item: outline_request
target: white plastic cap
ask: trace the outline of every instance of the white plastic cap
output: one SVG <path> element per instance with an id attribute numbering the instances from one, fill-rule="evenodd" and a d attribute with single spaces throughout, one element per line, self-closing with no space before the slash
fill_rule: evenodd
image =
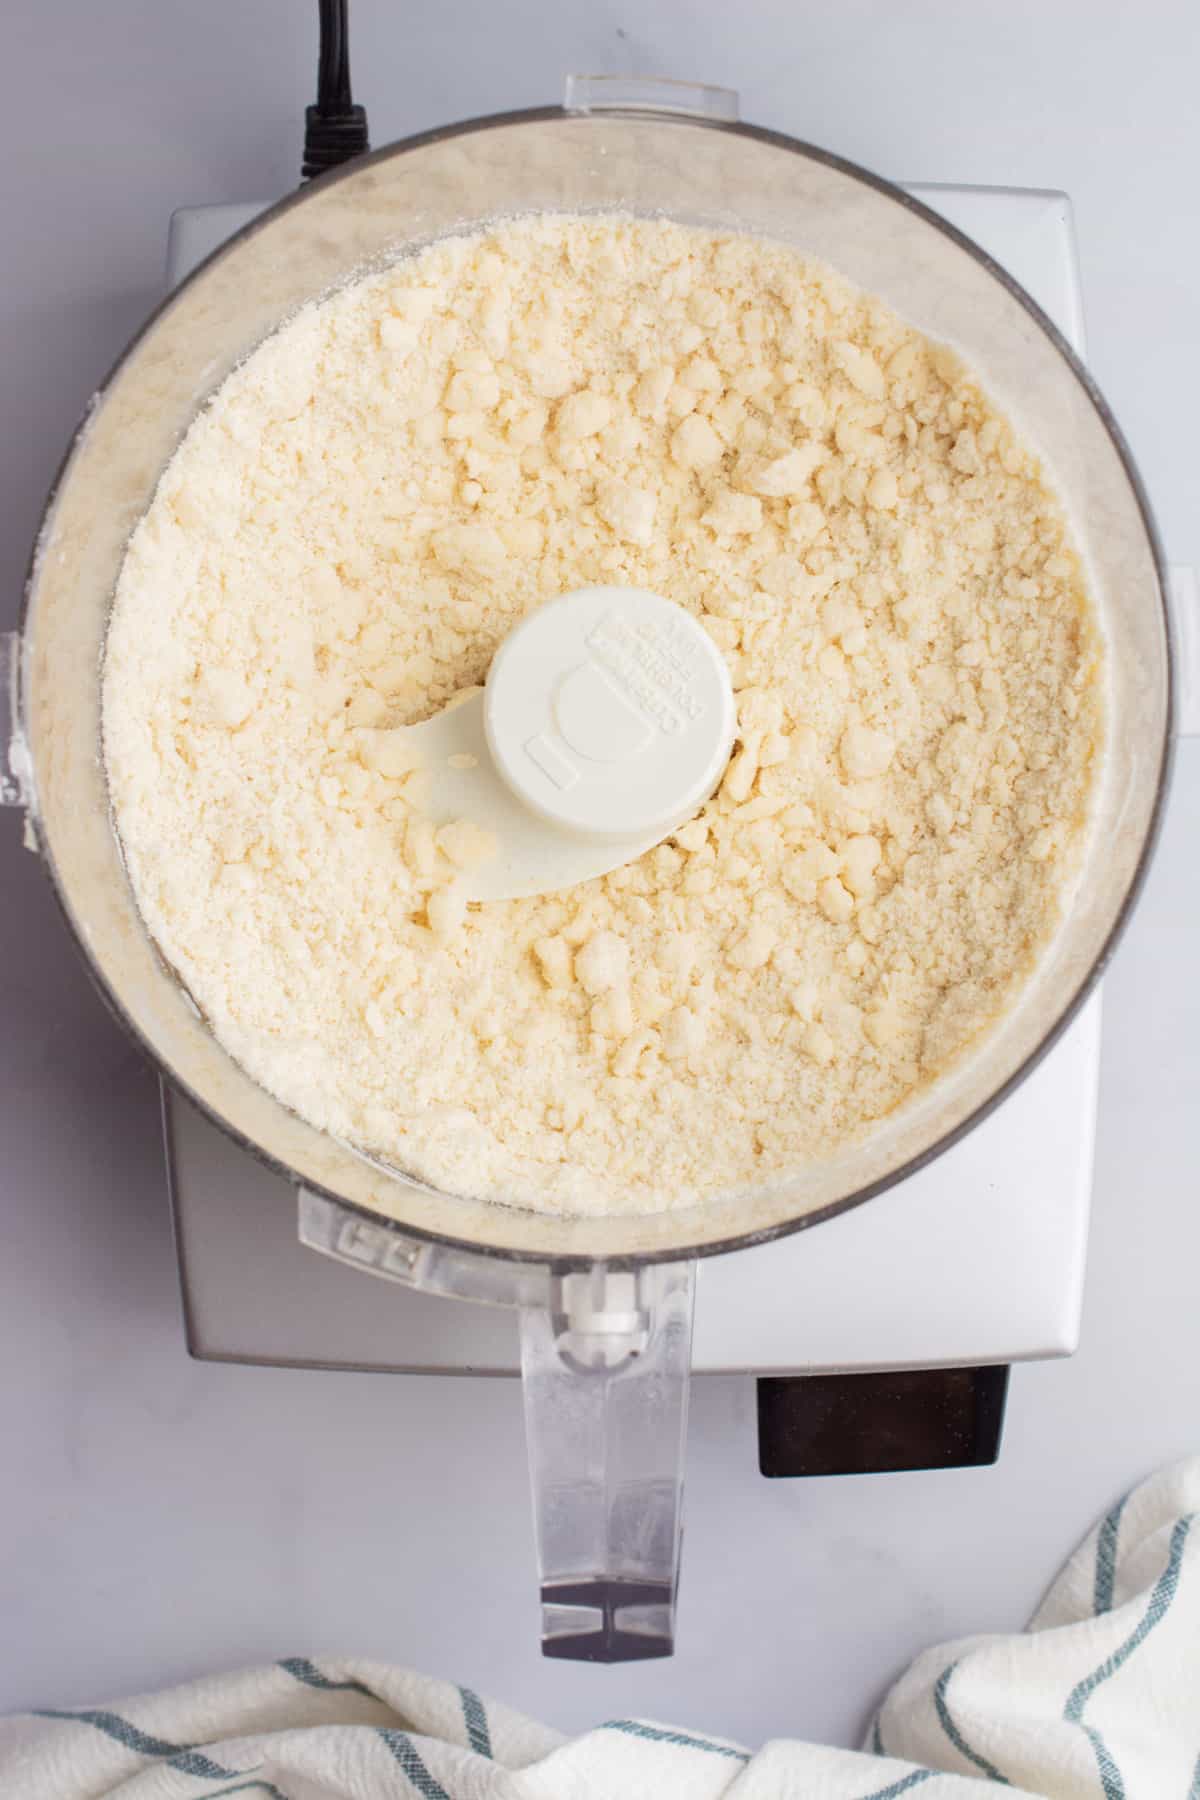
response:
<path id="1" fill-rule="evenodd" d="M 667 833 L 694 813 L 713 790 L 728 760 L 737 719 L 728 669 L 720 651 L 696 619 L 682 607 L 648 591 L 625 587 L 596 587 L 578 591 L 543 605 L 508 635 L 495 656 L 487 680 L 483 709 L 487 742 L 498 773 L 523 804 L 560 829 L 585 838 L 612 841 Z"/>

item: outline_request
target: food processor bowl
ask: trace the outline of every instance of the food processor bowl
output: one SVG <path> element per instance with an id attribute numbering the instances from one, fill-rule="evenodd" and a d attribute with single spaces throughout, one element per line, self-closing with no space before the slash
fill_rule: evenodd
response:
<path id="1" fill-rule="evenodd" d="M 877 178 L 812 146 L 732 122 L 736 111 L 724 90 L 573 79 L 565 106 L 490 118 L 416 137 L 355 161 L 269 210 L 206 261 L 157 311 L 92 401 L 50 498 L 32 564 L 20 630 L 9 646 L 16 689 L 7 796 L 21 803 L 69 924 L 112 1008 L 170 1080 L 238 1141 L 288 1176 L 301 1194 L 304 1240 L 374 1271 L 450 1293 L 520 1305 L 544 1583 L 544 1633 L 552 1653 L 609 1657 L 662 1653 L 670 1644 L 693 1258 L 764 1242 L 870 1198 L 935 1156 L 988 1112 L 1034 1066 L 1073 1015 L 1108 960 L 1145 871 L 1164 797 L 1171 745 L 1171 672 L 1164 569 L 1145 495 L 1119 431 L 1090 378 L 1040 309 L 989 258 L 931 211 Z M 970 1057 L 856 1144 L 760 1189 L 646 1216 L 556 1217 L 438 1192 L 383 1167 L 304 1122 L 261 1089 L 221 1048 L 144 931 L 112 825 L 100 745 L 100 667 L 109 608 L 127 540 L 189 423 L 232 368 L 297 308 L 368 268 L 504 216 L 542 212 L 630 212 L 771 237 L 832 265 L 931 337 L 954 345 L 1049 466 L 1087 564 L 1107 646 L 1107 743 L 1081 875 L 1062 924 L 1017 1003 Z"/>

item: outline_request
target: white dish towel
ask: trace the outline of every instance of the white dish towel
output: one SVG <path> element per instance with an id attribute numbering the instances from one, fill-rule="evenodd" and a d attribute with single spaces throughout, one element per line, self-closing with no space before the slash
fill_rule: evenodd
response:
<path id="1" fill-rule="evenodd" d="M 1110 1512 L 1066 1565 L 1024 1635 L 976 1637 L 924 1653 L 889 1694 L 862 1754 L 780 1739 L 753 1753 L 704 1733 L 628 1719 L 612 1720 L 573 1741 L 462 1688 L 390 1666 L 357 1660 L 299 1658 L 101 1707 L 52 1710 L 0 1719 L 0 1796 L 8 1800 L 349 1800 L 769 1800 L 891 1800 L 920 1790 L 920 1800 L 967 1800 L 1003 1786 L 1013 1793 L 1065 1800 L 1200 1800 L 1200 1523 L 1199 1457 L 1150 1479 Z"/>

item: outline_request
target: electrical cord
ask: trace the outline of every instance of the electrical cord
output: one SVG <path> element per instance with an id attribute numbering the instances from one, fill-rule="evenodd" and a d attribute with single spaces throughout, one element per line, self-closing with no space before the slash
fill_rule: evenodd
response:
<path id="1" fill-rule="evenodd" d="M 307 181 L 369 150 L 366 110 L 352 101 L 348 41 L 348 0 L 319 0 L 320 39 L 316 103 L 306 108 L 302 179 Z"/>

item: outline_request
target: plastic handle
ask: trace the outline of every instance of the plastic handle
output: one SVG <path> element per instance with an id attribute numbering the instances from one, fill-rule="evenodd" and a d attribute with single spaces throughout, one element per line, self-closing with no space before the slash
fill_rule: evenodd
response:
<path id="1" fill-rule="evenodd" d="M 624 112 L 666 114 L 694 118 L 714 123 L 736 123 L 739 116 L 739 98 L 736 91 L 722 87 L 656 78 L 609 75 L 570 74 L 566 77 L 563 107 L 569 113 Z"/>
<path id="2" fill-rule="evenodd" d="M 0 633 L 0 805 L 29 807 L 32 795 L 29 752 L 19 722 L 18 687 L 22 641 L 17 632 Z"/>
<path id="3" fill-rule="evenodd" d="M 673 1652 L 695 1276 L 695 1263 L 656 1264 L 625 1272 L 596 1265 L 564 1273 L 543 1264 L 514 1262 L 412 1238 L 384 1219 L 376 1220 L 302 1188 L 298 1190 L 300 1242 L 345 1264 L 422 1291 L 520 1308 L 521 1362 L 539 1570 L 544 1655 L 563 1659 L 615 1662 L 667 1656 Z"/>
<path id="4" fill-rule="evenodd" d="M 673 1652 L 679 1556 L 695 1265 L 681 1262 L 618 1273 L 599 1266 L 552 1279 L 551 1305 L 521 1312 L 521 1343 L 526 1425 L 540 1577 L 543 1652 L 547 1657 L 609 1663 L 668 1656 Z"/>
<path id="5" fill-rule="evenodd" d="M 418 1290 L 447 1298 L 514 1308 L 546 1304 L 550 1289 L 550 1271 L 545 1264 L 506 1261 L 498 1257 L 464 1251 L 435 1241 L 410 1237 L 384 1218 L 375 1221 L 326 1197 L 298 1188 L 298 1238 L 303 1245 L 351 1267 Z"/>

